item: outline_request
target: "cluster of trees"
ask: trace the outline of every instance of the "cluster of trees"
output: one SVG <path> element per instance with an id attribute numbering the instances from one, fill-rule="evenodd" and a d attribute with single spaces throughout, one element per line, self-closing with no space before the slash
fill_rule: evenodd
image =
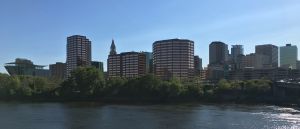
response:
<path id="1" fill-rule="evenodd" d="M 10 76 L 6 74 L 1 74 L 0 72 L 0 99 L 26 99 L 36 97 L 50 96 L 52 91 L 59 87 L 59 82 L 55 81 L 48 80 L 47 78 L 38 77 L 26 76 Z"/>
<path id="2" fill-rule="evenodd" d="M 268 80 L 261 79 L 259 80 L 254 80 L 238 81 L 234 81 L 220 80 L 214 90 L 217 100 L 224 100 L 245 101 L 243 100 L 252 101 L 256 101 L 254 102 L 261 101 L 267 101 L 271 99 L 272 99 L 272 93 L 271 91 L 272 81 Z"/>
<path id="3" fill-rule="evenodd" d="M 131 79 L 121 78 L 113 78 L 106 80 L 103 73 L 92 67 L 83 68 L 83 67 L 73 71 L 68 79 L 62 82 L 49 80 L 45 78 L 24 76 L 9 76 L 5 74 L 0 74 L 0 98 L 23 98 L 29 97 L 31 98 L 36 97 L 44 99 L 80 100 L 101 99 L 112 100 L 138 100 L 161 101 L 186 100 L 232 100 L 255 99 L 270 95 L 271 87 L 271 82 L 267 80 L 232 81 L 222 80 L 215 85 L 206 85 L 196 78 L 183 81 L 176 78 L 173 78 L 167 81 L 162 80 L 151 74 L 138 78 Z"/>
<path id="4" fill-rule="evenodd" d="M 101 72 L 94 68 L 79 68 L 72 72 L 70 78 L 62 83 L 62 85 L 58 93 L 60 97 L 71 99 L 87 99 L 87 98 L 91 99 L 95 98 L 99 99 L 132 100 L 153 100 L 157 101 L 180 100 L 228 100 L 233 101 L 246 100 L 256 100 L 267 97 L 271 96 L 271 88 L 272 82 L 268 80 L 256 80 L 238 81 L 234 81 L 220 80 L 216 85 L 212 85 L 208 84 L 206 85 L 196 78 L 181 81 L 177 78 L 173 78 L 167 81 L 162 80 L 151 74 L 138 78 L 131 79 L 121 78 L 113 78 L 106 80 Z"/>

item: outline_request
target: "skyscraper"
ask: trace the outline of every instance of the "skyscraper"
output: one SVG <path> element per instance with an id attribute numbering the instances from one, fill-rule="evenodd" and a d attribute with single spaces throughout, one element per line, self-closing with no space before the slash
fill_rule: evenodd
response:
<path id="1" fill-rule="evenodd" d="M 154 73 L 155 75 L 164 79 L 169 79 L 172 77 L 177 77 L 180 79 L 185 79 L 193 75 L 194 67 L 194 42 L 190 40 L 182 39 L 168 39 L 170 40 L 165 40 L 157 41 L 153 43 L 153 61 Z"/>
<path id="2" fill-rule="evenodd" d="M 238 57 L 240 55 L 244 55 L 244 50 L 243 45 L 232 45 L 231 52 L 231 57 L 234 63 L 237 63 Z"/>
<path id="3" fill-rule="evenodd" d="M 141 52 L 124 52 L 120 54 L 117 54 L 116 49 L 114 42 L 115 41 L 112 41 L 110 54 L 108 57 L 107 65 L 108 69 L 108 77 L 112 78 L 114 77 L 118 77 L 133 78 L 143 76 L 147 73 L 146 68 L 146 54 Z"/>
<path id="4" fill-rule="evenodd" d="M 256 54 L 265 55 L 269 56 L 269 61 L 268 65 L 269 65 L 268 67 L 275 68 L 279 67 L 278 66 L 278 47 L 274 45 L 270 44 L 266 44 L 264 45 L 259 45 L 255 46 L 255 52 Z M 265 67 L 266 68 L 267 68 L 267 64 Z"/>
<path id="5" fill-rule="evenodd" d="M 291 44 L 286 44 L 286 46 L 284 46 L 280 47 L 280 67 L 284 68 L 288 68 L 295 69 L 297 68 L 298 50 L 296 45 L 292 46 Z"/>
<path id="6" fill-rule="evenodd" d="M 224 43 L 219 41 L 214 41 L 216 42 L 212 42 L 209 46 L 209 64 L 211 65 L 218 64 L 223 65 L 227 62 L 228 58 L 228 45 Z"/>
<path id="7" fill-rule="evenodd" d="M 264 65 L 268 65 L 270 59 L 269 56 L 253 53 L 249 54 L 248 54 L 242 57 L 241 62 L 241 67 L 242 69 L 247 68 L 262 69 L 266 66 Z"/>
<path id="8" fill-rule="evenodd" d="M 136 52 L 125 52 L 120 54 L 121 56 L 121 73 L 122 77 L 128 78 L 132 78 L 144 76 L 146 73 L 146 55 L 144 53 Z"/>
<path id="9" fill-rule="evenodd" d="M 70 72 L 78 67 L 83 66 L 90 66 L 91 64 L 91 41 L 84 36 L 78 35 L 74 35 L 67 38 L 67 62 L 66 60 L 67 67 L 66 71 L 67 77 L 70 76 Z"/>

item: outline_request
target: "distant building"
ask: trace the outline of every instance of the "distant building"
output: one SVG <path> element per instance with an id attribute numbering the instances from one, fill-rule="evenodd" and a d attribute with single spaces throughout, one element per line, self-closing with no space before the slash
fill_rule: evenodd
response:
<path id="1" fill-rule="evenodd" d="M 109 55 L 117 55 L 116 48 L 116 47 L 113 39 L 112 41 L 112 45 L 111 43 L 110 51 Z"/>
<path id="2" fill-rule="evenodd" d="M 33 62 L 27 59 L 24 59 L 18 58 L 14 60 L 16 61 L 15 62 L 7 63 L 5 64 L 5 68 L 7 71 L 11 76 L 22 75 L 34 76 L 45 77 L 49 77 L 50 75 L 50 74 L 49 70 L 43 68 L 46 66 L 38 65 L 34 65 Z"/>
<path id="3" fill-rule="evenodd" d="M 286 44 L 286 46 L 284 46 L 280 47 L 280 67 L 284 68 L 288 68 L 295 69 L 297 68 L 298 50 L 296 45 L 292 46 L 291 44 Z"/>
<path id="4" fill-rule="evenodd" d="M 128 78 L 132 78 L 144 76 L 146 73 L 146 55 L 144 53 L 136 52 L 125 52 L 120 54 L 121 56 L 121 73 L 122 77 Z"/>
<path id="5" fill-rule="evenodd" d="M 194 56 L 194 65 L 195 71 L 195 75 L 200 75 L 200 71 L 202 70 L 202 59 L 198 56 Z"/>
<path id="6" fill-rule="evenodd" d="M 239 70 L 231 71 L 230 71 L 227 79 L 232 80 L 243 80 L 260 79 L 279 80 L 284 79 L 295 79 L 300 78 L 300 70 L 293 70 L 282 68 L 261 69 L 260 69 L 259 69 L 248 68 Z"/>
<path id="7" fill-rule="evenodd" d="M 91 63 L 91 67 L 92 66 L 99 70 L 103 73 L 104 72 L 103 63 L 104 62 L 92 61 Z"/>
<path id="8" fill-rule="evenodd" d="M 297 69 L 300 69 L 300 61 L 298 59 L 297 64 Z"/>
<path id="9" fill-rule="evenodd" d="M 231 52 L 231 58 L 235 64 L 238 60 L 238 56 L 240 55 L 244 55 L 244 50 L 243 45 L 232 45 Z"/>
<path id="10" fill-rule="evenodd" d="M 70 72 L 78 67 L 83 66 L 90 66 L 91 64 L 91 41 L 84 36 L 76 35 L 74 35 L 67 38 L 67 57 L 66 66 L 67 64 L 66 71 L 67 77 L 70 76 Z"/>
<path id="11" fill-rule="evenodd" d="M 200 70 L 200 79 L 203 80 L 209 79 L 207 78 L 208 76 L 208 72 L 207 68 L 203 68 L 205 69 Z"/>
<path id="12" fill-rule="evenodd" d="M 222 42 L 218 41 L 213 41 L 209 46 L 209 60 L 207 79 L 214 81 L 217 81 L 221 79 L 225 78 L 227 72 L 229 67 L 229 56 L 228 45 Z"/>
<path id="13" fill-rule="evenodd" d="M 143 76 L 147 73 L 146 70 L 146 54 L 139 52 L 126 52 L 119 54 L 116 53 L 116 48 L 113 40 L 111 47 L 111 51 L 109 56 L 108 57 L 107 66 L 108 64 L 108 77 L 110 78 L 117 77 L 134 78 Z"/>
<path id="14" fill-rule="evenodd" d="M 268 67 L 270 61 L 268 60 L 270 60 L 269 56 L 258 54 L 252 53 L 242 57 L 241 62 L 241 69 L 248 68 L 261 69 L 266 68 L 270 68 L 272 67 Z"/>
<path id="15" fill-rule="evenodd" d="M 117 54 L 115 55 L 110 55 L 108 56 L 107 65 L 107 73 L 108 77 L 120 77 L 122 76 L 121 69 L 122 68 L 121 64 L 122 66 L 121 61 L 121 55 Z"/>
<path id="16" fill-rule="evenodd" d="M 66 63 L 56 62 L 56 64 L 50 64 L 49 67 L 51 78 L 62 80 L 65 79 L 66 67 Z"/>
<path id="17" fill-rule="evenodd" d="M 212 64 L 214 65 L 209 65 L 207 71 L 207 77 L 205 77 L 209 80 L 213 81 L 217 81 L 221 79 L 224 79 L 226 76 L 226 72 L 225 74 L 226 69 L 224 65 Z"/>
<path id="18" fill-rule="evenodd" d="M 270 67 L 275 68 L 279 67 L 278 66 L 278 47 L 274 45 L 270 44 L 266 44 L 264 45 L 259 45 L 255 46 L 255 54 L 257 54 L 269 56 L 269 63 L 268 63 Z"/>
<path id="19" fill-rule="evenodd" d="M 141 52 L 144 53 L 146 56 L 146 73 L 153 73 L 153 56 L 152 52 Z"/>
<path id="20" fill-rule="evenodd" d="M 192 76 L 193 76 L 194 72 L 194 42 L 190 40 L 182 39 L 168 39 L 170 40 L 165 40 L 157 41 L 153 43 L 153 60 L 154 74 L 159 77 L 163 79 L 169 79 L 172 77 L 176 77 L 180 79 L 186 79 Z"/>
<path id="21" fill-rule="evenodd" d="M 216 64 L 219 65 L 224 65 L 228 60 L 229 51 L 228 50 L 228 45 L 222 42 L 216 41 L 214 42 L 212 42 L 209 46 L 209 64 L 212 65 Z"/>
<path id="22" fill-rule="evenodd" d="M 111 44 L 110 51 L 110 52 L 108 56 L 107 63 L 107 76 L 111 78 L 112 77 L 121 77 L 122 73 L 121 75 L 121 55 L 117 54 L 116 49 L 116 47 L 113 39 Z"/>

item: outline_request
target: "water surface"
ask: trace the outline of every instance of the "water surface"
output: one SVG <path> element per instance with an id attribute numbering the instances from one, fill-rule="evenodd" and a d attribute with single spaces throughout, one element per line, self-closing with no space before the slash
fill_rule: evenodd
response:
<path id="1" fill-rule="evenodd" d="M 284 129 L 295 129 L 300 128 L 300 113 L 297 109 L 272 106 L 258 106 L 236 105 L 221 105 L 185 104 L 163 105 L 106 105 L 94 103 L 0 103 L 0 128 L 3 129 L 197 129 L 201 128 L 216 129 L 258 129 L 267 129 L 271 128 Z"/>

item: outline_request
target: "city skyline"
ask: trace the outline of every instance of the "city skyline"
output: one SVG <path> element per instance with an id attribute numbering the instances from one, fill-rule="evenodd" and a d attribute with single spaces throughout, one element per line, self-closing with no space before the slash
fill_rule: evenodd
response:
<path id="1" fill-rule="evenodd" d="M 0 33 L 3 37 L 1 44 L 0 59 L 1 66 L 17 58 L 26 58 L 31 60 L 37 64 L 48 65 L 57 62 L 66 62 L 66 57 L 65 53 L 66 37 L 78 34 L 86 36 L 92 41 L 92 60 L 102 61 L 106 64 L 107 55 L 109 54 L 109 48 L 112 37 L 115 41 L 118 52 L 135 51 L 151 51 L 152 43 L 157 40 L 180 38 L 189 39 L 195 41 L 195 55 L 199 55 L 203 60 L 203 66 L 207 65 L 209 56 L 208 45 L 213 41 L 221 41 L 225 43 L 229 46 L 237 44 L 244 45 L 245 50 L 245 54 L 254 53 L 255 45 L 268 44 L 273 44 L 279 47 L 289 43 L 294 44 L 299 46 L 300 38 L 296 35 L 300 33 L 300 27 L 299 23 L 300 19 L 297 15 L 299 12 L 300 2 L 292 0 L 283 2 L 279 1 L 251 2 L 245 2 L 231 1 L 228 3 L 237 2 L 231 9 L 224 11 L 228 7 L 222 7 L 222 2 L 213 6 L 212 2 L 203 2 L 191 1 L 187 2 L 179 1 L 175 1 L 170 3 L 154 1 L 142 4 L 136 0 L 137 4 L 130 5 L 125 2 L 106 2 L 101 6 L 101 2 L 91 1 L 84 3 L 74 3 L 74 7 L 64 8 L 68 3 L 67 1 L 62 2 L 54 11 L 55 2 L 20 2 L 16 4 L 7 0 L 0 5 L 0 16 L 3 17 Z M 135 12 L 145 7 L 148 17 Z M 72 16 L 76 16 L 76 13 L 83 18 L 71 23 Z M 81 11 L 76 10 L 76 7 L 80 7 L 86 5 Z M 179 19 L 168 15 L 173 14 L 178 14 Z M 165 12 L 160 15 L 160 10 L 170 10 L 170 12 Z M 6 72 L 5 67 L 1 67 L 0 72 Z M 183 5 L 183 11 L 175 11 Z M 219 8 L 214 11 L 208 8 L 213 7 Z M 206 15 L 205 11 L 212 11 Z M 127 22 L 121 18 L 129 19 Z M 33 4 L 31 9 L 28 4 Z M 199 11 L 199 15 L 193 13 Z M 240 9 L 240 12 L 233 12 Z M 158 16 L 158 19 L 151 19 Z M 154 9 L 146 7 L 148 5 Z M 127 9 L 130 7 L 135 7 L 132 9 Z M 187 13 L 192 15 L 185 16 Z M 10 9 L 15 6 L 14 10 Z M 118 14 L 123 11 L 125 13 Z M 74 14 L 69 13 L 74 12 Z"/>

